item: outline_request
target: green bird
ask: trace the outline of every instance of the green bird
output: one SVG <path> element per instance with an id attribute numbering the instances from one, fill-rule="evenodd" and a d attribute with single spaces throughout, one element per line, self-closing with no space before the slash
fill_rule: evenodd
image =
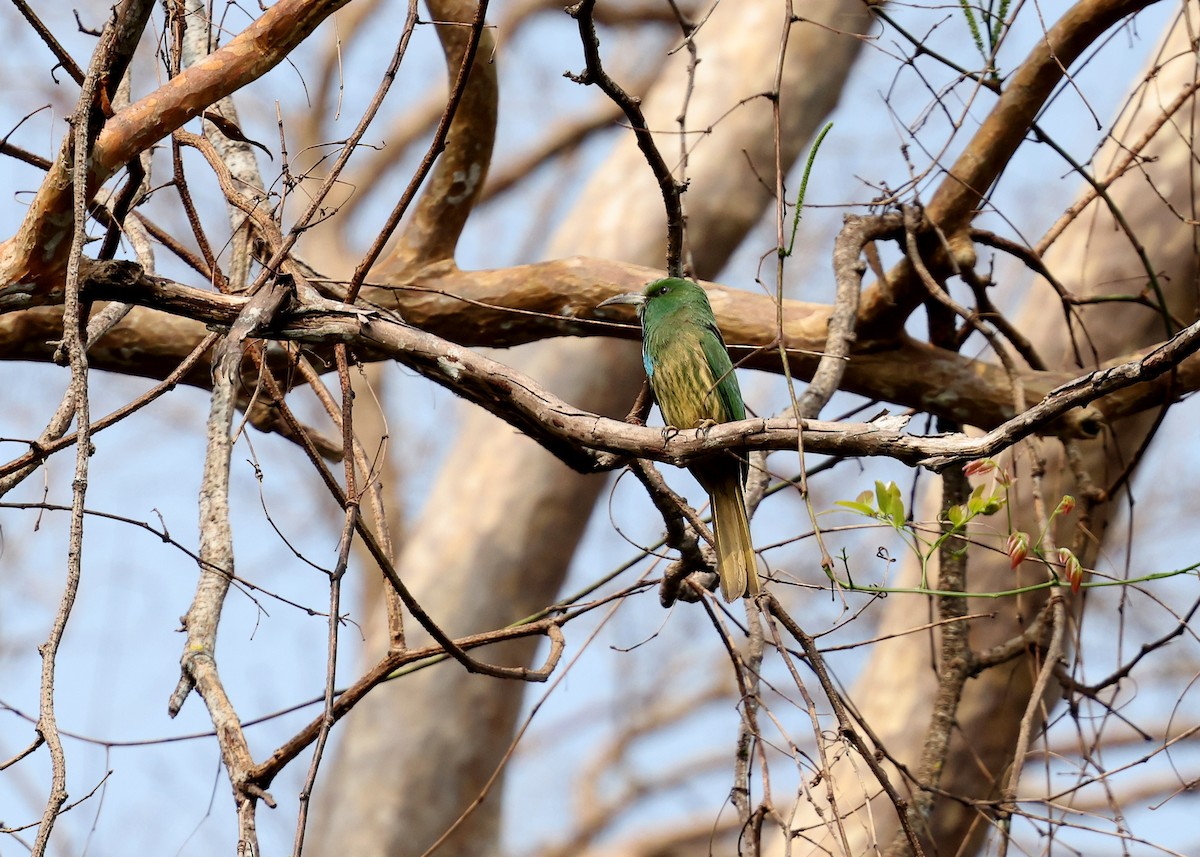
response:
<path id="1" fill-rule="evenodd" d="M 745 407 L 731 361 L 705 291 L 695 283 L 679 278 L 666 278 L 649 283 L 643 291 L 618 295 L 598 305 L 630 304 L 637 307 L 643 333 L 643 364 L 666 424 L 677 429 L 704 428 L 716 423 L 745 419 Z M 711 498 L 718 571 L 722 594 L 727 601 L 758 593 L 760 588 L 744 496 L 745 464 L 729 456 L 717 456 L 690 466 L 690 471 Z"/>

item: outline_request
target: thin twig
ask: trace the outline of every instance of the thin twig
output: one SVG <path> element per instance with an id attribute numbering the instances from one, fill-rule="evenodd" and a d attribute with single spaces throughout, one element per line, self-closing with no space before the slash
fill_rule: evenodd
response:
<path id="1" fill-rule="evenodd" d="M 599 40 L 595 25 L 595 0 L 583 0 L 566 8 L 567 13 L 577 21 L 585 59 L 584 72 L 565 74 L 569 79 L 584 85 L 594 84 L 620 107 L 635 134 L 635 140 L 653 173 L 664 201 L 667 231 L 666 266 L 668 276 L 679 277 L 684 275 L 683 259 L 684 218 L 681 198 L 687 184 L 676 179 L 670 167 L 655 143 L 637 98 L 631 96 L 612 79 L 604 69 L 599 50 Z"/>
<path id="2" fill-rule="evenodd" d="M 75 82 L 81 86 L 85 86 L 85 76 L 83 71 L 75 62 L 68 51 L 61 45 L 50 30 L 36 15 L 25 0 L 12 0 L 18 10 L 27 20 L 54 55 L 60 65 Z"/>
<path id="3" fill-rule="evenodd" d="M 761 597 L 765 610 L 779 620 L 784 627 L 801 645 L 810 666 L 816 674 L 824 692 L 833 709 L 839 725 L 839 735 L 853 746 L 869 767 L 891 802 L 896 811 L 907 841 L 916 857 L 923 857 L 924 853 L 919 839 L 909 820 L 908 803 L 898 792 L 873 752 L 854 728 L 838 690 L 828 672 L 822 655 L 814 639 L 799 626 L 770 593 L 766 593 Z"/>
<path id="4" fill-rule="evenodd" d="M 79 432 L 61 435 L 75 415 L 72 408 L 64 415 L 57 414 L 37 440 L 30 443 L 31 449 L 24 454 L 0 466 L 0 497 L 4 495 L 33 472 L 52 454 L 76 443 L 79 437 Z M 187 358 L 158 384 L 137 398 L 92 423 L 87 429 L 89 436 L 120 422 L 124 418 L 151 403 L 176 386 L 205 356 L 214 343 L 219 339 L 219 334 L 213 333 L 206 336 L 193 350 Z"/>
<path id="5" fill-rule="evenodd" d="M 346 484 L 346 503 L 343 527 L 339 543 L 337 564 L 330 577 L 330 587 L 326 677 L 324 697 L 324 708 L 307 775 L 301 791 L 292 854 L 296 857 L 302 855 L 310 801 L 329 734 L 335 722 L 334 709 L 336 694 L 336 672 L 340 618 L 341 583 L 348 566 L 352 544 L 360 509 L 352 415 L 353 395 L 345 346 L 340 344 L 336 348 L 337 368 L 342 394 L 341 416 L 342 420 L 343 456 Z"/>
<path id="6" fill-rule="evenodd" d="M 449 654 L 469 671 L 494 677 L 528 681 L 545 681 L 548 673 L 517 666 L 503 667 L 476 660 L 467 654 L 438 626 L 416 599 L 401 578 L 388 554 L 375 536 L 358 516 L 356 520 L 357 531 L 365 547 L 410 613 Z M 296 437 L 300 440 L 323 483 L 333 498 L 344 510 L 348 503 L 345 493 L 332 475 L 307 431 L 300 424 L 284 400 L 282 390 L 265 364 L 259 363 L 258 367 L 264 387 L 276 402 L 282 418 L 290 424 Z"/>
<path id="7" fill-rule="evenodd" d="M 967 565 L 968 554 L 952 523 L 944 516 L 942 526 L 942 538 L 938 555 L 938 589 L 950 594 L 937 597 L 938 618 L 946 623 L 940 629 L 940 649 L 937 664 L 937 687 L 917 769 L 918 790 L 907 810 L 910 828 L 930 835 L 935 793 L 931 790 L 939 786 L 950 750 L 950 742 L 956 726 L 958 708 L 966 682 L 973 674 L 973 655 L 968 644 L 969 622 L 961 621 L 967 612 Z M 943 474 L 943 509 L 967 503 L 972 488 L 960 467 L 946 469 Z M 888 857 L 902 857 L 913 853 L 910 829 L 897 832 L 884 854 Z"/>
<path id="8" fill-rule="evenodd" d="M 527 671 L 532 680 L 546 680 L 556 668 L 565 650 L 565 639 L 561 632 L 561 625 L 572 617 L 563 616 L 543 619 L 527 624 L 520 624 L 452 641 L 454 648 L 464 651 L 505 641 L 541 635 L 548 636 L 551 649 L 541 667 Z M 401 652 L 389 652 L 374 666 L 351 686 L 338 695 L 333 708 L 334 720 L 342 719 L 369 691 L 393 676 L 405 665 L 436 661 L 441 656 L 446 656 L 448 650 L 439 643 L 418 649 L 407 649 Z M 248 773 L 247 780 L 265 789 L 281 771 L 308 746 L 316 740 L 325 717 L 323 713 L 282 745 L 268 758 Z"/>
<path id="9" fill-rule="evenodd" d="M 68 796 L 66 759 L 58 729 L 55 708 L 55 683 L 58 651 L 76 599 L 81 576 L 85 503 L 91 453 L 88 361 L 83 332 L 87 310 L 81 299 L 81 258 L 86 237 L 87 177 L 94 134 L 93 113 L 100 87 L 100 80 L 114 60 L 117 15 L 114 11 L 104 30 L 83 83 L 71 124 L 73 229 L 67 266 L 63 311 L 63 333 L 62 342 L 70 367 L 69 397 L 72 412 L 79 425 L 72 492 L 72 503 L 64 590 L 47 639 L 38 649 L 42 660 L 37 733 L 48 748 L 51 764 L 51 785 L 31 853 L 36 857 L 43 857 L 48 847 L 51 834 Z"/>
<path id="10" fill-rule="evenodd" d="M 453 85 L 438 125 L 426 154 L 368 249 L 356 266 L 347 290 L 346 302 L 354 302 L 362 286 L 438 158 L 447 145 L 447 138 L 459 105 L 466 94 L 472 69 L 484 29 L 488 4 L 487 0 L 479 0 Z M 443 232 L 430 247 L 422 248 L 422 255 L 440 258 L 447 254 L 452 256 L 457 234 L 452 237 Z M 409 20 L 413 26 L 416 20 L 416 0 L 410 0 Z M 410 25 L 406 22 L 406 29 L 397 57 L 401 54 L 411 32 Z M 431 258 L 422 261 L 436 261 Z"/>
<path id="11" fill-rule="evenodd" d="M 740 842 L 739 855 L 758 857 L 762 850 L 761 823 L 765 812 L 751 806 L 751 788 L 752 752 L 757 746 L 760 757 L 761 776 L 765 787 L 770 781 L 765 759 L 762 755 L 762 741 L 757 714 L 762 705 L 761 692 L 761 673 L 764 650 L 764 637 L 760 607 L 753 599 L 745 599 L 743 603 L 745 608 L 748 634 L 740 665 L 735 663 L 735 668 L 745 678 L 738 682 L 742 690 L 734 769 L 734 782 L 731 792 L 731 799 L 738 812 L 743 835 Z"/>
<path id="12" fill-rule="evenodd" d="M 353 437 L 353 457 L 362 473 L 368 475 L 363 491 L 367 498 L 367 505 L 371 510 L 373 524 L 377 533 L 381 548 L 388 557 L 395 555 L 382 485 L 377 472 L 360 441 Z M 309 361 L 303 358 L 298 364 L 298 370 L 340 431 L 342 427 L 342 411 Z M 399 597 L 391 587 L 384 587 L 389 629 L 389 645 L 392 651 L 402 651 L 405 646 L 404 624 L 402 606 Z"/>
<path id="13" fill-rule="evenodd" d="M 828 742 L 820 720 L 816 704 L 803 681 L 792 658 L 792 652 L 783 643 L 773 614 L 767 613 L 767 619 L 773 641 L 791 677 L 803 700 L 813 732 L 814 744 L 820 761 L 819 778 L 825 786 L 825 798 L 829 806 L 832 821 L 826 821 L 827 826 L 832 824 L 843 849 L 843 854 L 853 854 L 843 820 L 843 815 L 838 806 L 834 775 L 826 748 Z M 825 819 L 825 812 L 813 802 L 812 807 L 818 816 Z"/>

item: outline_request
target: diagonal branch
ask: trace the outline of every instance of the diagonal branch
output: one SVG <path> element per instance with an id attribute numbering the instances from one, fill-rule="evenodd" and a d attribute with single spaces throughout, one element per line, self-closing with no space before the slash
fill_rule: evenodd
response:
<path id="1" fill-rule="evenodd" d="M 512 626 L 451 641 L 452 648 L 463 652 L 499 642 L 544 635 L 550 640 L 550 649 L 541 667 L 527 671 L 528 680 L 543 681 L 549 677 L 557 666 L 565 649 L 565 640 L 560 627 L 568 617 L 556 617 Z M 334 700 L 330 714 L 335 722 L 343 717 L 374 688 L 394 677 L 403 666 L 434 660 L 450 651 L 440 643 L 420 648 L 390 652 Z M 325 714 L 312 721 L 249 773 L 248 780 L 265 789 L 282 770 L 319 736 Z"/>
<path id="2" fill-rule="evenodd" d="M 967 268 L 974 252 L 967 231 L 987 193 L 1024 139 L 1034 121 L 1074 61 L 1106 31 L 1134 13 L 1152 4 L 1156 0 L 1080 0 L 1051 27 L 1006 82 L 1002 94 L 935 192 L 925 211 L 930 222 L 947 237 L 951 255 L 962 257 L 954 260 L 942 254 L 934 276 L 957 267 Z M 858 326 L 865 337 L 892 330 L 916 308 L 926 295 L 908 260 L 903 260 L 880 282 L 864 292 Z"/>

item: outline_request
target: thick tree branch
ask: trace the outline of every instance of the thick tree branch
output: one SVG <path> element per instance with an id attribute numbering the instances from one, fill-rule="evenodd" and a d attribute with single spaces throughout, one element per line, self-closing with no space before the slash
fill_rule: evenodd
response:
<path id="1" fill-rule="evenodd" d="M 694 457 L 729 448 L 778 449 L 795 447 L 794 420 L 750 420 L 718 426 L 694 438 L 663 438 L 660 431 L 584 413 L 540 388 L 537 382 L 498 362 L 374 310 L 326 305 L 316 309 L 284 309 L 258 333 L 263 336 L 316 344 L 346 343 L 372 359 L 395 359 L 466 399 L 486 408 L 534 438 L 573 466 L 585 471 L 613 467 L 616 462 L 594 458 L 596 453 L 632 454 L 681 465 Z M 1200 322 L 1168 341 L 1130 360 L 1072 379 L 1048 392 L 1040 402 L 979 438 L 953 436 L 918 438 L 872 427 L 829 424 L 834 430 L 822 434 L 819 423 L 806 422 L 805 443 L 813 453 L 888 455 L 903 461 L 939 468 L 957 460 L 988 455 L 1034 432 L 1046 430 L 1056 421 L 1109 393 L 1163 376 L 1200 348 Z M 146 280 L 137 286 L 185 306 L 211 324 L 230 324 L 240 313 L 247 299 Z M 1077 411 L 1067 431 L 1099 431 L 1100 409 Z M 119 289 L 126 300 L 145 300 L 145 294 Z"/>
<path id="2" fill-rule="evenodd" d="M 843 388 L 917 407 L 973 425 L 1001 427 L 988 443 L 976 442 L 976 450 L 1001 441 L 1019 424 L 1022 437 L 1030 427 L 1073 435 L 1094 436 L 1104 423 L 1190 389 L 1200 380 L 1200 365 L 1186 358 L 1195 351 L 1195 333 L 1190 329 L 1166 343 L 1110 362 L 1097 372 L 1077 378 L 1066 372 L 1028 372 L 1021 377 L 1032 401 L 1066 384 L 1071 386 L 1003 429 L 1014 417 L 1004 370 L 908 339 L 882 351 L 854 351 L 847 365 Z M 553 335 L 577 335 L 594 331 L 596 323 L 581 318 L 604 296 L 620 289 L 602 285 L 583 272 L 596 269 L 619 282 L 637 282 L 652 271 L 608 263 L 585 267 L 578 259 L 470 275 L 454 269 L 411 289 L 413 303 L 404 302 L 406 319 L 467 344 L 506 345 Z M 130 262 L 92 269 L 85 294 L 90 299 L 106 299 L 152 306 L 193 318 L 193 322 L 165 319 L 148 323 L 145 311 L 136 310 L 110 334 L 115 352 L 126 354 L 131 346 L 129 325 L 170 332 L 161 343 L 164 351 L 158 363 L 146 359 L 130 367 L 145 375 L 161 365 L 163 378 L 188 356 L 210 324 L 229 326 L 246 300 L 137 275 Z M 317 310 L 289 307 L 263 334 L 315 344 L 342 340 L 355 347 L 360 359 L 393 358 L 357 326 L 362 316 L 331 303 Z M 731 343 L 767 344 L 774 326 L 774 305 L 768 298 L 716 287 L 711 297 Z M 811 373 L 816 357 L 804 351 L 821 346 L 820 330 L 828 319 L 826 307 L 789 301 L 785 318 L 785 342 L 795 375 Z M 43 311 L 0 317 L 20 334 L 6 340 L 17 348 L 8 358 L 48 359 L 51 355 L 33 324 L 53 331 L 61 316 Z M 753 352 L 741 365 L 777 370 L 777 355 Z M 126 367 L 105 364 L 105 339 L 92 352 L 92 365 L 120 370 Z M 207 386 L 209 373 L 202 363 L 192 370 L 187 381 Z M 576 298 L 577 310 L 563 309 L 561 288 Z M 1173 387 L 1166 383 L 1169 368 L 1178 368 Z M 1089 410 L 1068 411 L 1106 396 Z M 446 344 L 431 338 L 430 354 Z M 1066 418 L 1067 422 L 1051 428 L 1048 419 Z M 631 327 L 616 332 L 633 338 L 637 331 Z M 458 297 L 471 291 L 484 299 Z M 481 318 L 492 323 L 468 323 Z"/>

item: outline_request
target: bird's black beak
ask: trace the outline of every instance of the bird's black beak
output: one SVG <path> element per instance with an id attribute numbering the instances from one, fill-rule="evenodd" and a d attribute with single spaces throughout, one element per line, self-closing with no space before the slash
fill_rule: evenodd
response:
<path id="1" fill-rule="evenodd" d="M 640 308 L 645 304 L 646 300 L 645 295 L 639 292 L 632 292 L 630 293 L 619 294 L 605 300 L 597 305 L 597 309 L 609 306 L 620 305 L 632 305 Z"/>

